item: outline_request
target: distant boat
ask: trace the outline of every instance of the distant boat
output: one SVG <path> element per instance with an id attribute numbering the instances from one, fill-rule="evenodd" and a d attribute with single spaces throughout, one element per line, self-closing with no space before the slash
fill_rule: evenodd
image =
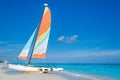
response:
<path id="1" fill-rule="evenodd" d="M 46 57 L 46 53 L 49 37 L 50 32 L 51 18 L 51 13 L 49 8 L 47 4 L 44 4 L 45 7 L 41 22 L 40 22 L 39 26 L 35 29 L 27 43 L 23 49 L 18 57 L 19 58 L 26 61 L 28 63 L 26 63 L 27 65 L 26 66 L 20 65 L 9 64 L 9 68 L 12 69 L 18 70 L 21 71 L 38 71 L 44 73 L 52 71 L 59 71 L 63 70 L 63 68 L 59 68 L 43 67 L 38 67 L 30 66 L 31 60 L 33 58 L 40 58 L 42 59 Z"/>

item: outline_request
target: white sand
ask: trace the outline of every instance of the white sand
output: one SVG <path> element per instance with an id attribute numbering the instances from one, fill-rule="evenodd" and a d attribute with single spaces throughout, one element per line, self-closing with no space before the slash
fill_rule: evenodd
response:
<path id="1" fill-rule="evenodd" d="M 62 76 L 48 73 L 44 74 L 38 73 L 25 73 L 12 70 L 6 69 L 8 68 L 2 67 L 5 65 L 1 64 L 0 65 L 0 80 L 68 80 L 62 77 Z"/>
<path id="2" fill-rule="evenodd" d="M 66 71 L 62 72 L 54 72 L 42 74 L 40 73 L 25 73 L 12 70 L 11 70 L 7 68 L 5 68 L 5 65 L 0 63 L 0 80 L 114 80 L 109 78 L 104 78 L 92 76 L 80 74 L 76 74 L 72 73 L 74 74 L 68 72 L 64 72 Z"/>

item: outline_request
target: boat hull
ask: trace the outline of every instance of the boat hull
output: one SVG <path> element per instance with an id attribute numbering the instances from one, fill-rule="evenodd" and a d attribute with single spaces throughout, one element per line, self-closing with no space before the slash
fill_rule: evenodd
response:
<path id="1" fill-rule="evenodd" d="M 51 72 L 51 68 L 43 67 L 38 67 L 28 66 L 20 65 L 8 64 L 8 68 L 11 69 L 19 71 L 28 72 L 36 72 L 47 73 Z"/>
<path id="2" fill-rule="evenodd" d="M 53 71 L 58 72 L 63 71 L 63 68 L 58 68 L 60 67 L 56 68 L 52 68 Z"/>
<path id="3" fill-rule="evenodd" d="M 63 68 L 57 68 L 43 67 L 39 67 L 31 66 L 17 65 L 13 64 L 9 64 L 7 65 L 9 69 L 11 69 L 19 71 L 28 72 L 37 72 L 44 73 L 48 73 L 52 71 L 57 72 L 63 71 Z"/>

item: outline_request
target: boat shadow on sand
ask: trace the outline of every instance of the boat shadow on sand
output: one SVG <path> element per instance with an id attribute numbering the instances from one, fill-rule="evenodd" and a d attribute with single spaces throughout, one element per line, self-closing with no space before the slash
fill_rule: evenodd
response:
<path id="1" fill-rule="evenodd" d="M 5 74 L 11 75 L 22 74 L 22 72 L 15 70 L 10 69 L 7 67 L 2 67 L 2 69 L 3 69 Z"/>
<path id="2" fill-rule="evenodd" d="M 9 74 L 7 75 L 11 75 L 22 74 L 22 72 L 17 71 L 13 70 L 9 70 L 11 69 L 7 70 L 3 73 Z"/>

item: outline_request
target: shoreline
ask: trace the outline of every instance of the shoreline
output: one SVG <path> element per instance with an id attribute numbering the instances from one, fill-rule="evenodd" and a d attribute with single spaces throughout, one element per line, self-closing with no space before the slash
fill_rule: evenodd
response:
<path id="1" fill-rule="evenodd" d="M 30 80 L 39 80 L 37 79 L 44 80 L 111 80 L 113 79 L 99 77 L 90 75 L 83 74 L 79 74 L 66 71 L 58 72 L 52 72 L 43 74 L 39 73 L 25 73 L 13 70 L 12 70 L 5 68 L 4 64 L 2 63 L 0 63 L 0 79 L 3 80 L 17 80 L 15 79 L 20 80 L 27 80 L 25 79 Z"/>
<path id="2" fill-rule="evenodd" d="M 62 74 L 63 75 L 64 74 L 64 75 L 68 75 L 76 78 L 78 77 L 78 78 L 81 78 L 86 80 L 116 80 L 114 78 L 104 77 L 104 76 L 91 75 L 91 74 L 82 74 L 83 73 L 69 72 L 69 71 L 64 71 L 60 73 L 59 74 Z M 57 73 L 58 74 L 58 73 Z M 72 79 L 71 80 L 72 80 Z"/>

